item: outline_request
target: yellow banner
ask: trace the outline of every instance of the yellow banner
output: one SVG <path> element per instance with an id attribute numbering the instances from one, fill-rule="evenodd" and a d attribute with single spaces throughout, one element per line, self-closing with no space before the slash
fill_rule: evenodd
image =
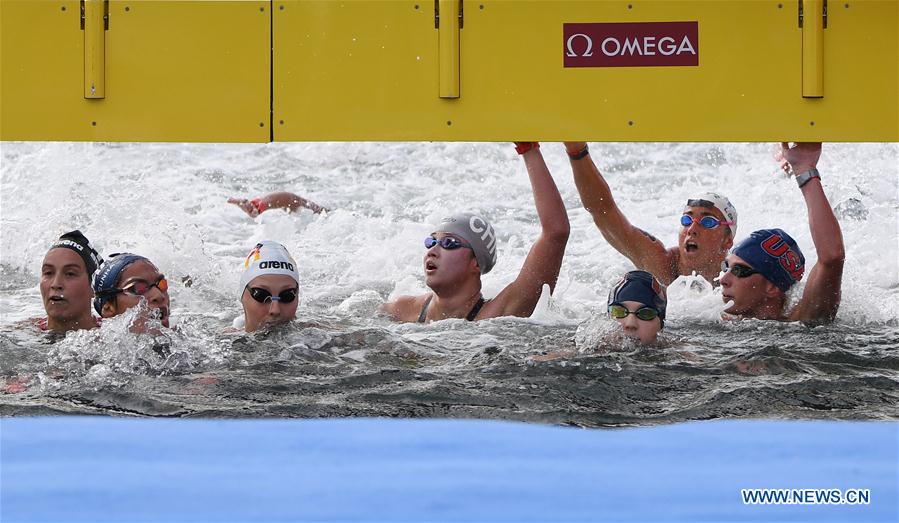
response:
<path id="1" fill-rule="evenodd" d="M 0 82 L 0 138 L 7 140 L 218 141 L 438 140 L 493 141 L 519 140 L 674 141 L 899 141 L 899 0 L 596 1 L 560 0 L 305 0 L 263 1 L 85 0 L 84 18 L 79 1 L 0 0 L 2 78 Z"/>

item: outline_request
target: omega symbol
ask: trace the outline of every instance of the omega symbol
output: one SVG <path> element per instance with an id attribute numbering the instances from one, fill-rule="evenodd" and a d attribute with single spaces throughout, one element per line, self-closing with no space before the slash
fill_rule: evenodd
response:
<path id="1" fill-rule="evenodd" d="M 582 33 L 577 33 L 569 37 L 567 41 L 567 51 L 566 55 L 569 57 L 575 57 L 579 55 L 573 50 L 573 45 L 575 38 L 579 37 L 583 37 L 586 41 L 586 48 L 583 54 L 579 56 L 585 57 L 589 57 L 593 55 L 593 42 L 591 38 L 587 35 Z"/>

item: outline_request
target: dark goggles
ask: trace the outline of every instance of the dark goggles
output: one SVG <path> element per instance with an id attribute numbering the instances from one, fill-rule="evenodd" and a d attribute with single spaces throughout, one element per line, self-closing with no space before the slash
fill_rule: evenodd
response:
<path id="1" fill-rule="evenodd" d="M 650 321 L 658 317 L 659 313 L 655 308 L 643 306 L 635 311 L 630 311 L 623 305 L 614 303 L 608 306 L 608 312 L 613 318 L 620 319 L 625 319 L 628 315 L 633 314 L 640 320 L 645 321 Z"/>
<path id="2" fill-rule="evenodd" d="M 166 293 L 168 289 L 168 282 L 164 275 L 160 275 L 153 283 L 142 279 L 136 279 L 131 281 L 124 287 L 120 289 L 113 289 L 109 292 L 117 294 L 120 293 L 133 296 L 142 296 L 148 293 L 154 287 L 158 288 L 162 293 Z"/>
<path id="3" fill-rule="evenodd" d="M 286 304 L 292 303 L 298 297 L 298 288 L 287 289 L 281 292 L 277 295 L 273 295 L 270 291 L 262 288 L 252 287 L 247 287 L 247 290 L 252 298 L 259 303 L 266 303 L 276 301 Z"/>
<path id="4" fill-rule="evenodd" d="M 687 214 L 683 214 L 680 220 L 682 227 L 689 227 L 694 223 L 698 221 L 701 226 L 707 229 L 713 229 L 718 227 L 723 224 L 728 226 L 733 225 L 734 222 L 724 221 L 719 220 L 713 216 L 706 215 L 697 220 L 697 219 Z"/>
<path id="5" fill-rule="evenodd" d="M 440 245 L 443 249 L 450 250 L 461 248 L 472 248 L 460 240 L 452 236 L 446 236 L 442 239 L 438 239 L 433 236 L 429 236 L 424 239 L 424 244 L 427 249 L 431 249 L 436 245 Z"/>
<path id="6" fill-rule="evenodd" d="M 726 273 L 728 272 L 732 273 L 735 277 L 740 278 L 745 278 L 755 274 L 759 274 L 759 272 L 746 265 L 738 263 L 731 265 L 730 266 L 725 260 L 722 264 L 722 271 Z"/>

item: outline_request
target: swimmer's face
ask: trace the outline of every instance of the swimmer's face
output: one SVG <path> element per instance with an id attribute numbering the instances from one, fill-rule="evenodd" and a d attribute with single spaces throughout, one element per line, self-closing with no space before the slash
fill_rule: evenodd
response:
<path id="1" fill-rule="evenodd" d="M 426 250 L 423 260 L 423 265 L 427 286 L 436 291 L 443 287 L 456 285 L 467 278 L 480 276 L 480 270 L 471 247 L 461 247 L 453 249 L 446 249 L 438 244 Z M 439 241 L 448 236 L 455 238 L 463 244 L 469 245 L 464 239 L 455 235 L 440 232 L 436 232 L 431 235 Z"/>
<path id="2" fill-rule="evenodd" d="M 293 299 L 288 302 L 283 299 L 277 299 L 286 291 L 297 291 L 297 283 L 292 277 L 284 275 L 265 274 L 252 279 L 242 293 L 241 300 L 245 315 L 245 330 L 250 333 L 264 326 L 289 322 L 295 318 L 299 300 L 296 292 L 293 293 Z M 249 289 L 265 290 L 273 299 L 269 298 L 262 303 L 253 298 Z"/>
<path id="3" fill-rule="evenodd" d="M 698 222 L 703 216 L 712 216 L 721 221 L 726 221 L 724 216 L 718 208 L 693 206 L 685 209 L 683 214 L 692 217 L 695 221 L 688 227 L 681 226 L 679 234 L 679 248 L 680 258 L 690 266 L 698 268 L 710 264 L 716 264 L 722 261 L 733 244 L 733 238 L 729 227 L 723 224 L 713 229 L 707 229 Z"/>
<path id="4" fill-rule="evenodd" d="M 49 319 L 58 322 L 70 322 L 91 318 L 91 301 L 93 297 L 90 281 L 83 259 L 71 249 L 65 248 L 54 248 L 47 253 L 43 261 L 41 271 L 40 289 L 44 307 Z"/>
<path id="5" fill-rule="evenodd" d="M 722 289 L 722 298 L 725 303 L 733 300 L 733 305 L 724 311 L 728 314 L 737 315 L 750 315 L 757 310 L 770 298 L 775 297 L 781 293 L 780 289 L 760 274 L 754 274 L 741 278 L 737 277 L 731 272 L 726 272 L 719 279 Z M 753 268 L 750 264 L 738 256 L 730 253 L 726 258 L 727 264 L 731 267 L 738 264 Z"/>
<path id="6" fill-rule="evenodd" d="M 142 299 L 146 299 L 148 308 L 152 310 L 159 310 L 159 319 L 163 326 L 169 327 L 169 309 L 170 301 L 168 293 L 153 285 L 143 296 L 132 295 L 124 292 L 116 294 L 115 299 L 104 304 L 102 310 L 102 317 L 109 317 L 116 316 L 139 304 Z M 126 266 L 121 273 L 116 288 L 121 289 L 128 288 L 136 282 L 142 281 L 152 285 L 157 282 L 162 275 L 152 263 L 142 260 L 138 260 Z"/>
<path id="7" fill-rule="evenodd" d="M 651 320 L 639 320 L 635 314 L 629 314 L 624 318 L 612 318 L 619 324 L 624 335 L 637 340 L 642 343 L 652 343 L 657 340 L 657 336 L 661 328 L 661 320 L 658 316 Z M 625 301 L 620 304 L 624 306 L 631 312 L 635 312 L 646 305 L 642 303 L 634 301 Z"/>

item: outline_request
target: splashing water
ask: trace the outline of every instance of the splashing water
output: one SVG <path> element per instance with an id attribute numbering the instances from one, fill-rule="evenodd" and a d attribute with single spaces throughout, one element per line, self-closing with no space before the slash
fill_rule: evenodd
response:
<path id="1" fill-rule="evenodd" d="M 721 322 L 721 292 L 699 278 L 682 277 L 669 287 L 668 318 L 659 345 L 640 349 L 614 337 L 615 325 L 604 316 L 607 290 L 632 265 L 605 242 L 580 203 L 564 151 L 558 143 L 541 148 L 568 207 L 572 231 L 555 294 L 545 294 L 531 319 L 499 318 L 473 324 L 457 319 L 424 326 L 397 324 L 375 314 L 379 305 L 394 296 L 424 292 L 421 241 L 432 223 L 451 211 L 479 209 L 492 219 L 497 233 L 499 263 L 483 280 L 485 295 L 492 296 L 514 279 L 540 229 L 524 165 L 508 144 L 432 143 L 143 144 L 2 143 L 0 263 L 0 377 L 15 385 L 0 395 L 0 413 L 8 415 L 62 412 L 89 412 L 168 416 L 413 416 L 484 417 L 588 425 L 647 424 L 722 417 L 896 419 L 899 383 L 899 232 L 899 146 L 892 144 L 825 144 L 820 168 L 826 193 L 840 220 L 846 248 L 842 305 L 835 324 L 821 327 L 755 321 Z M 590 151 L 631 222 L 675 246 L 683 203 L 698 192 L 715 191 L 729 195 L 740 213 L 739 238 L 758 228 L 781 227 L 798 240 L 810 266 L 816 261 L 803 200 L 793 181 L 782 177 L 765 144 L 595 144 Z M 170 279 L 174 328 L 150 336 L 128 331 L 137 311 L 103 322 L 101 329 L 59 337 L 38 332 L 26 321 L 43 315 L 37 283 L 45 249 L 60 233 L 80 228 L 103 254 L 130 250 L 149 257 Z M 283 242 L 297 260 L 302 281 L 298 320 L 286 328 L 258 335 L 228 332 L 241 311 L 237 296 L 242 257 L 262 238 Z M 230 196 L 254 196 L 274 190 L 291 190 L 331 209 L 327 214 L 267 212 L 253 220 L 224 201 Z M 568 356 L 541 361 L 533 356 L 558 351 Z"/>

